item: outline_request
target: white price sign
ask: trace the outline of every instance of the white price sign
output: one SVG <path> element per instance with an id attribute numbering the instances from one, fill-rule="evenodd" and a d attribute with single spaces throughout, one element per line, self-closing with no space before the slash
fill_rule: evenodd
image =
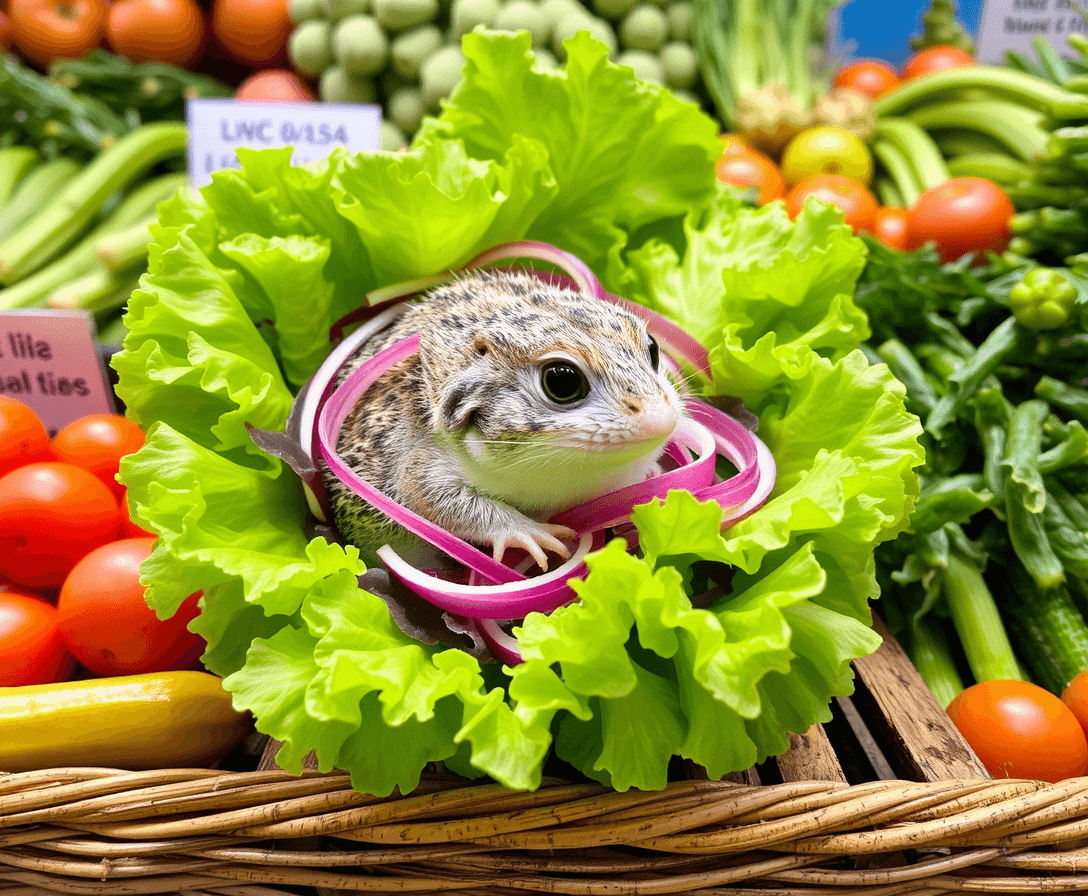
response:
<path id="1" fill-rule="evenodd" d="M 976 46 L 979 62 L 1002 64 L 1007 50 L 1015 50 L 1035 59 L 1032 41 L 1041 36 L 1062 56 L 1077 55 L 1067 44 L 1067 35 L 1075 33 L 1088 36 L 1088 24 L 1078 10 L 1078 0 L 984 0 Z"/>
<path id="2" fill-rule="evenodd" d="M 334 149 L 342 147 L 352 151 L 372 151 L 380 149 L 381 107 L 374 104 L 242 102 L 228 99 L 192 99 L 187 102 L 187 118 L 189 131 L 188 168 L 191 181 L 197 188 L 209 184 L 212 171 L 239 166 L 236 151 L 239 147 L 258 149 L 294 146 L 293 164 L 302 164 L 327 157 Z"/>

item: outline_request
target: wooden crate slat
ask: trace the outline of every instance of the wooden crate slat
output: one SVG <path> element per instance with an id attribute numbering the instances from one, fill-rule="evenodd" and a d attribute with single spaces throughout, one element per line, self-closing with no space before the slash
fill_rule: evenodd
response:
<path id="1" fill-rule="evenodd" d="M 790 734 L 790 750 L 775 759 L 783 782 L 791 782 L 811 780 L 823 780 L 847 783 L 846 777 L 824 728 L 820 724 L 815 724 L 803 734 Z"/>

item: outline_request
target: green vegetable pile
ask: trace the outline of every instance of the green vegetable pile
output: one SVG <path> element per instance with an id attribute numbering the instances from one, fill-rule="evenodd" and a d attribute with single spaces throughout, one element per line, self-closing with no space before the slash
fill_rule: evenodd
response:
<path id="1" fill-rule="evenodd" d="M 377 794 L 412 791 L 428 761 L 516 788 L 535 788 L 552 755 L 617 788 L 662 788 L 674 755 L 700 762 L 714 778 L 788 748 L 787 735 L 829 718 L 829 698 L 852 691 L 850 661 L 877 648 L 867 601 L 874 596 L 873 547 L 899 533 L 915 501 L 921 452 L 918 420 L 905 410 L 903 387 L 856 349 L 870 332 L 851 296 L 866 253 L 835 209 L 810 205 L 794 225 L 779 205 L 756 210 L 716 184 L 717 126 L 690 104 L 608 61 L 608 47 L 582 33 L 566 41 L 566 70 L 545 73 L 535 66 L 530 36 L 490 33 L 465 35 L 465 79 L 407 152 L 337 155 L 301 169 L 289 166 L 290 150 L 240 153 L 242 169 L 218 172 L 199 196 L 180 194 L 162 205 L 147 274 L 130 302 L 124 350 L 113 360 L 130 414 L 148 428 L 146 446 L 123 464 L 135 518 L 161 535 L 144 571 L 150 604 L 167 616 L 194 590 L 205 591 L 197 626 L 210 645 L 203 659 L 263 730 L 284 743 L 277 761 L 295 772 L 312 750 L 323 768 L 346 768 L 356 789 Z M 681 492 L 635 509 L 644 554 L 632 557 L 617 539 L 592 556 L 576 602 L 549 615 L 530 614 L 515 632 L 525 662 L 513 669 L 480 663 L 463 650 L 415 642 L 398 628 L 381 598 L 361 589 L 358 551 L 307 536 L 304 492 L 288 468 L 253 445 L 244 426 L 282 429 L 295 392 L 329 352 L 328 326 L 378 286 L 458 267 L 486 247 L 525 237 L 550 242 L 581 256 L 611 289 L 669 314 L 709 345 L 715 392 L 739 397 L 757 416 L 778 468 L 776 489 L 763 509 L 721 534 L 721 508 Z"/>
<path id="2" fill-rule="evenodd" d="M 229 88 L 211 79 L 164 64 L 135 64 L 98 50 L 83 60 L 58 60 L 47 79 L 10 56 L 0 56 L 0 310 L 48 305 L 59 308 L 82 308 L 95 312 L 103 342 L 121 341 L 120 311 L 146 267 L 156 204 L 187 184 L 183 170 L 187 132 L 184 123 L 184 99 L 189 96 L 229 95 Z"/>
<path id="3" fill-rule="evenodd" d="M 1011 255 L 972 269 L 966 261 L 942 268 L 931 252 L 897 253 L 870 242 L 871 257 L 856 296 L 873 323 L 875 355 L 886 362 L 907 387 L 908 406 L 925 421 L 926 465 L 922 473 L 922 489 L 907 533 L 877 551 L 883 607 L 894 630 L 904 632 L 914 663 L 945 705 L 963 688 L 962 670 L 978 680 L 1029 678 L 1058 694 L 1076 674 L 1088 668 L 1088 433 L 1088 282 L 1073 272 L 1048 269 Z"/>
<path id="4" fill-rule="evenodd" d="M 638 78 L 669 86 L 687 99 L 696 100 L 699 78 L 691 42 L 691 0 L 593 0 L 585 5 L 579 0 L 437 0 L 291 0 L 290 13 L 295 26 L 287 46 L 293 67 L 307 77 L 318 78 L 320 99 L 332 102 L 381 102 L 385 115 L 381 147 L 397 150 L 415 135 L 424 116 L 436 112 L 459 80 L 464 59 L 460 45 L 462 36 L 477 27 L 512 33 L 523 30 L 531 34 L 537 67 L 553 70 L 565 56 L 563 42 L 581 29 L 607 44 L 617 64 L 632 66 Z"/>

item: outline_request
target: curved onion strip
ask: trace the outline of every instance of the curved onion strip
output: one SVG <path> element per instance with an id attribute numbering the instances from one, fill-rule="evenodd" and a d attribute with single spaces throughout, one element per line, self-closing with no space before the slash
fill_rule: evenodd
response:
<path id="1" fill-rule="evenodd" d="M 603 299 L 607 296 L 597 277 L 585 262 L 574 255 L 544 242 L 523 240 L 502 244 L 480 254 L 465 265 L 463 270 L 472 270 L 500 260 L 523 258 L 531 258 L 553 264 L 566 272 L 578 291 Z M 531 271 L 539 277 L 542 272 Z"/>
<path id="2" fill-rule="evenodd" d="M 410 281 L 381 287 L 366 294 L 365 298 L 367 306 L 374 306 L 400 299 L 405 299 L 435 287 L 452 281 L 456 275 L 451 271 L 442 271 L 444 272 Z"/>
<path id="3" fill-rule="evenodd" d="M 406 308 L 402 305 L 395 305 L 368 321 L 339 344 L 325 360 L 309 382 L 300 417 L 299 436 L 302 448 L 312 460 L 318 459 L 314 447 L 316 436 L 318 415 L 332 387 L 338 372 L 349 357 L 362 343 L 394 321 Z"/>
<path id="4" fill-rule="evenodd" d="M 684 489 L 696 493 L 713 482 L 715 454 L 714 441 L 708 429 L 689 419 L 682 417 L 674 433 L 675 440 L 690 447 L 698 453 L 696 460 L 686 465 L 604 495 L 563 512 L 553 519 L 554 523 L 567 526 L 579 532 L 599 530 L 619 521 L 628 519 L 633 506 L 658 498 L 664 499 L 670 489 Z"/>
<path id="5" fill-rule="evenodd" d="M 442 550 L 467 568 L 478 571 L 493 581 L 507 583 L 525 579 L 521 575 L 435 524 L 389 498 L 363 479 L 341 459 L 336 449 L 340 431 L 348 414 L 369 386 L 388 369 L 418 351 L 419 338 L 418 334 L 399 341 L 363 363 L 338 386 L 321 409 L 318 420 L 318 443 L 321 454 L 332 472 L 354 492 L 395 522 Z"/>
<path id="6" fill-rule="evenodd" d="M 577 548 L 570 558 L 554 570 L 528 580 L 494 585 L 463 585 L 432 577 L 406 562 L 388 545 L 380 547 L 376 553 L 388 570 L 412 590 L 437 607 L 452 613 L 476 619 L 497 618 L 501 619 L 518 618 L 535 611 L 547 613 L 568 602 L 574 594 L 567 581 L 585 572 L 584 558 L 595 545 L 603 542 L 603 537 L 586 532 L 581 537 Z"/>
<path id="7" fill-rule="evenodd" d="M 746 502 L 756 491 L 761 481 L 762 471 L 758 463 L 758 439 L 746 428 L 732 417 L 708 405 L 692 402 L 688 406 L 689 415 L 708 429 L 715 441 L 716 451 L 724 456 L 738 469 L 738 473 L 727 480 L 712 486 L 714 499 L 726 507 Z M 693 493 L 701 500 L 706 500 L 707 489 Z"/>
<path id="8" fill-rule="evenodd" d="M 509 666 L 514 666 L 520 664 L 522 660 L 515 638 L 504 630 L 495 619 L 473 619 L 472 622 L 494 656 L 501 662 Z"/>
<path id="9" fill-rule="evenodd" d="M 765 503 L 774 487 L 776 480 L 776 465 L 772 453 L 763 441 L 753 436 L 757 452 L 757 466 L 761 472 L 756 490 L 748 499 L 738 506 L 726 511 L 723 516 L 722 527 L 724 528 L 748 516 L 757 510 Z M 718 486 L 712 486 L 696 497 L 702 500 L 716 499 L 713 491 Z"/>

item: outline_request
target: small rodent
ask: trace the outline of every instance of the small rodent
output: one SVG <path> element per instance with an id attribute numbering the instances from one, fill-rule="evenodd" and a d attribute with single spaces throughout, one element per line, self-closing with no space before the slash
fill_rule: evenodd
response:
<path id="1" fill-rule="evenodd" d="M 467 541 L 490 546 L 497 560 L 509 546 L 527 550 L 542 568 L 547 568 L 546 551 L 569 557 L 562 540 L 574 534 L 570 529 L 545 522 L 558 512 L 648 477 L 683 412 L 683 402 L 660 360 L 658 346 L 638 317 L 610 303 L 547 283 L 525 272 L 484 272 L 463 276 L 414 301 L 394 323 L 365 341 L 338 373 L 339 381 L 380 350 L 413 333 L 420 333 L 419 352 L 382 374 L 350 412 L 339 435 L 338 453 L 359 475 L 389 497 Z M 324 474 L 336 521 L 344 537 L 367 552 L 390 538 L 391 524 L 325 469 Z"/>

